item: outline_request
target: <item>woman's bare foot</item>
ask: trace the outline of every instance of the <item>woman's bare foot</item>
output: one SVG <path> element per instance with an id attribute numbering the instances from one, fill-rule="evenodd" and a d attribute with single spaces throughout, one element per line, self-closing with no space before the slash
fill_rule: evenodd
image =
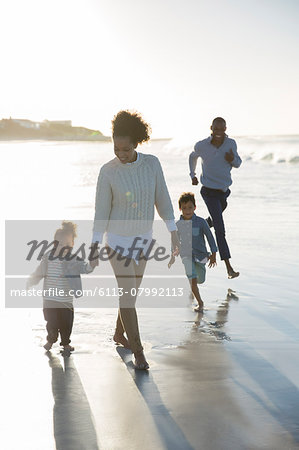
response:
<path id="1" fill-rule="evenodd" d="M 201 313 L 205 312 L 204 311 L 203 307 L 204 307 L 203 303 L 202 305 L 199 305 L 194 308 L 194 312 Z"/>
<path id="2" fill-rule="evenodd" d="M 123 347 L 129 349 L 131 348 L 129 344 L 129 342 L 125 336 L 120 334 L 115 333 L 113 337 L 113 339 L 115 343 L 123 345 Z"/>
<path id="3" fill-rule="evenodd" d="M 141 370 L 145 370 L 149 369 L 149 365 L 145 358 L 145 356 L 143 350 L 142 351 L 134 353 L 135 359 L 135 369 Z"/>
<path id="4" fill-rule="evenodd" d="M 48 351 L 51 349 L 53 344 L 51 342 L 47 342 L 43 347 Z"/>

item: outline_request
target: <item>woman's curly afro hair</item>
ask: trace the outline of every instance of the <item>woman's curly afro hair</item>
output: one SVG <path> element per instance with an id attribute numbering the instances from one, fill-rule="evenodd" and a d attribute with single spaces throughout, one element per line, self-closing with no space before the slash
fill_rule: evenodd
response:
<path id="1" fill-rule="evenodd" d="M 112 137 L 129 136 L 134 145 L 140 144 L 149 140 L 151 131 L 150 125 L 145 122 L 140 114 L 136 112 L 132 112 L 127 110 L 122 110 L 115 115 L 112 121 Z"/>

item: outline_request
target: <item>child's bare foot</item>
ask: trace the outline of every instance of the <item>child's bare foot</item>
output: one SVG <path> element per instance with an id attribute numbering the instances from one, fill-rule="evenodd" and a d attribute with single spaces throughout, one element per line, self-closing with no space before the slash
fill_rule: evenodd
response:
<path id="1" fill-rule="evenodd" d="M 123 345 L 123 347 L 129 349 L 131 348 L 129 342 L 126 337 L 122 334 L 119 334 L 115 333 L 113 337 L 113 339 L 115 343 Z"/>
<path id="2" fill-rule="evenodd" d="M 51 349 L 53 344 L 51 342 L 47 342 L 43 347 L 48 351 Z"/>
<path id="3" fill-rule="evenodd" d="M 135 359 L 135 369 L 140 370 L 145 370 L 149 369 L 149 365 L 145 358 L 145 356 L 142 349 L 142 351 L 134 353 Z"/>
<path id="4" fill-rule="evenodd" d="M 204 303 L 200 304 L 194 308 L 194 312 L 201 313 L 205 312 L 204 311 L 204 304 L 202 304 Z"/>
<path id="5" fill-rule="evenodd" d="M 240 273 L 238 272 L 236 272 L 232 269 L 228 271 L 228 278 L 230 279 L 238 277 Z"/>

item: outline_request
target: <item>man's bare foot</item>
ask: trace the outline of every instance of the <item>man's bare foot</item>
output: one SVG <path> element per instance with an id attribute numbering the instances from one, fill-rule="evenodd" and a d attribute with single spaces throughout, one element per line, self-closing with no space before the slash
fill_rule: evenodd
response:
<path id="1" fill-rule="evenodd" d="M 149 365 L 145 358 L 145 356 L 143 350 L 142 351 L 134 353 L 135 359 L 135 369 L 140 370 L 145 370 L 149 369 Z"/>
<path id="2" fill-rule="evenodd" d="M 51 342 L 47 342 L 43 347 L 48 351 L 51 349 L 53 344 Z"/>
<path id="3" fill-rule="evenodd" d="M 239 272 L 236 272 L 232 269 L 228 271 L 228 279 L 230 279 L 238 277 L 240 274 Z"/>
<path id="4" fill-rule="evenodd" d="M 115 343 L 123 345 L 124 348 L 131 349 L 129 342 L 125 336 L 120 334 L 115 333 L 113 337 L 113 339 Z"/>
<path id="5" fill-rule="evenodd" d="M 201 313 L 205 312 L 204 311 L 203 307 L 205 306 L 203 305 L 199 305 L 195 307 L 194 308 L 194 312 Z"/>

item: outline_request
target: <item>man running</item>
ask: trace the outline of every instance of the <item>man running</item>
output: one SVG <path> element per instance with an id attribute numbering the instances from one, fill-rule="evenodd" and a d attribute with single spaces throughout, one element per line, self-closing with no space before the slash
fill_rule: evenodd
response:
<path id="1" fill-rule="evenodd" d="M 226 135 L 226 123 L 223 118 L 218 117 L 213 120 L 211 127 L 212 133 L 210 137 L 196 143 L 194 147 L 194 151 L 190 154 L 189 158 L 190 176 L 192 180 L 192 185 L 197 185 L 198 181 L 195 172 L 198 157 L 201 157 L 202 169 L 200 180 L 202 187 L 200 191 L 208 209 L 210 216 L 207 220 L 210 227 L 214 227 L 216 238 L 221 259 L 225 262 L 228 275 L 228 278 L 234 278 L 239 276 L 239 272 L 235 272 L 230 263 L 231 256 L 225 236 L 225 230 L 223 218 L 223 212 L 227 206 L 227 198 L 230 194 L 229 186 L 232 184 L 231 171 L 232 167 L 239 168 L 242 161 L 237 152 L 237 146 L 235 141 Z"/>

